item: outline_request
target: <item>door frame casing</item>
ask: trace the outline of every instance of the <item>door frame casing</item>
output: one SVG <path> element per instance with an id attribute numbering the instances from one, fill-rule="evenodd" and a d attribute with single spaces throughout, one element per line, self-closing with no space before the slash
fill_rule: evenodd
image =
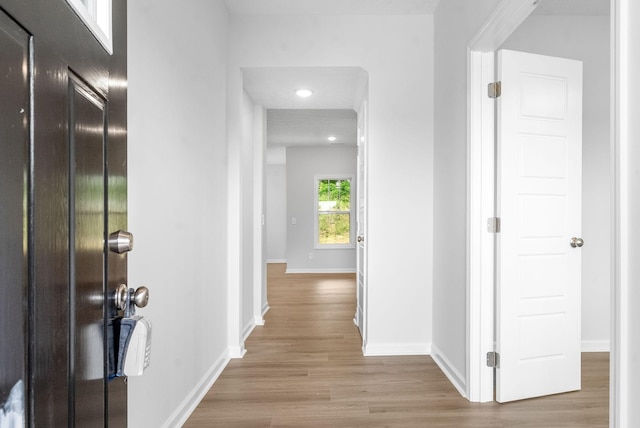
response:
<path id="1" fill-rule="evenodd" d="M 467 276 L 467 398 L 473 402 L 488 402 L 494 400 L 493 369 L 486 366 L 486 353 L 494 350 L 494 313 L 495 235 L 487 231 L 487 220 L 495 215 L 495 103 L 487 94 L 487 85 L 495 80 L 495 51 L 531 13 L 537 7 L 529 0 L 503 0 L 479 31 L 469 42 L 467 50 L 467 166 Z"/>
<path id="2" fill-rule="evenodd" d="M 640 233 L 636 224 L 640 203 L 637 180 L 633 180 L 640 155 L 637 146 L 640 130 L 637 120 L 640 104 L 637 95 L 640 91 L 640 86 L 635 76 L 640 65 L 637 55 L 639 30 L 632 24 L 640 15 L 640 7 L 635 0 L 611 0 L 611 157 L 613 201 L 611 230 L 613 235 L 612 256 L 612 316 L 610 384 L 610 426 L 623 428 L 629 426 L 640 417 L 640 410 L 633 404 L 640 395 L 640 388 L 637 381 L 640 364 L 632 355 L 637 355 L 640 344 L 637 333 L 638 319 L 636 307 L 640 299 L 636 286 L 640 270 L 634 261 L 638 259 L 638 252 L 634 247 Z"/>

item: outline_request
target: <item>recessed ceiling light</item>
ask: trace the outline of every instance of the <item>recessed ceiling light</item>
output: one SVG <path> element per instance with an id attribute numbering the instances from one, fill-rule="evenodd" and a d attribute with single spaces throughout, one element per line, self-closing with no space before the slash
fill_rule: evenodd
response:
<path id="1" fill-rule="evenodd" d="M 313 93 L 314 92 L 308 89 L 298 89 L 295 94 L 302 98 L 306 98 L 312 95 Z"/>
<path id="2" fill-rule="evenodd" d="M 336 137 L 334 136 L 330 136 L 329 135 L 328 140 L 332 142 L 336 141 Z"/>

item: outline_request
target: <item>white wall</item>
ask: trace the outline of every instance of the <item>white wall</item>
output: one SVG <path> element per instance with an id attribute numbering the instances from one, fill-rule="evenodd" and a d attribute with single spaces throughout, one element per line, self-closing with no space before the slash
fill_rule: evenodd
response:
<path id="1" fill-rule="evenodd" d="M 611 195 L 612 177 L 610 167 L 610 78 L 610 36 L 610 16 L 530 16 L 511 36 L 501 48 L 579 60 L 583 62 L 583 222 L 582 238 L 586 241 L 582 253 L 582 338 L 584 350 L 608 351 L 610 334 L 611 230 L 608 226 L 611 222 Z"/>
<path id="2" fill-rule="evenodd" d="M 253 120 L 253 168 L 254 172 L 253 189 L 254 210 L 252 214 L 254 227 L 253 242 L 253 266 L 254 272 L 253 276 L 254 286 L 253 311 L 254 325 L 264 325 L 263 315 L 268 311 L 269 307 L 267 299 L 267 269 L 266 265 L 267 255 L 266 203 L 266 159 L 267 147 L 266 124 L 266 111 L 261 105 L 254 105 Z"/>
<path id="3" fill-rule="evenodd" d="M 266 216 L 267 238 L 267 253 L 266 257 L 268 262 L 279 263 L 286 262 L 287 234 L 287 219 L 286 208 L 287 204 L 286 191 L 286 152 L 284 147 L 277 150 L 269 148 L 267 153 L 279 152 L 281 156 L 271 156 L 267 155 L 266 178 Z"/>
<path id="4" fill-rule="evenodd" d="M 187 408 L 227 360 L 227 287 L 226 242 L 227 214 L 224 208 L 227 194 L 225 131 L 225 101 L 228 16 L 222 0 L 192 0 L 187 7 L 178 7 L 169 0 L 138 0 L 128 2 L 128 31 L 129 35 L 128 64 L 128 175 L 129 228 L 135 236 L 135 248 L 128 257 L 130 287 L 146 285 L 151 289 L 149 306 L 138 311 L 153 322 L 153 340 L 150 366 L 142 377 L 129 377 L 129 427 L 145 427 L 176 426 L 188 412 Z"/>
<path id="5" fill-rule="evenodd" d="M 466 376 L 466 324 L 467 320 L 466 291 L 466 252 L 467 142 L 467 45 L 500 2 L 500 0 L 447 0 L 440 2 L 435 14 L 435 106 L 434 171 L 434 245 L 433 298 L 433 348 L 463 380 Z"/>
<path id="6" fill-rule="evenodd" d="M 238 191 L 235 181 L 239 163 L 235 152 L 241 126 L 238 118 L 242 96 L 241 67 L 360 66 L 369 73 L 369 228 L 371 232 L 367 239 L 369 254 L 369 290 L 368 299 L 369 333 L 368 352 L 373 353 L 427 353 L 431 340 L 432 240 L 433 184 L 432 136 L 433 128 L 433 41 L 431 16 L 236 16 L 231 19 L 228 93 L 230 170 L 230 188 L 233 193 Z M 391 194 L 404 203 L 400 209 L 388 199 Z M 230 273 L 230 283 L 238 283 L 235 274 Z M 238 253 L 235 248 L 230 248 L 231 257 Z M 237 270 L 237 264 L 232 261 L 230 267 Z M 230 216 L 237 212 L 231 207 Z"/>
<path id="7" fill-rule="evenodd" d="M 357 147 L 323 147 L 303 148 L 287 147 L 286 185 L 287 196 L 287 272 L 356 272 L 356 252 L 355 247 L 342 249 L 314 249 L 315 239 L 314 225 L 315 217 L 315 175 L 329 175 L 334 174 L 342 176 L 347 175 L 352 177 L 351 185 L 354 192 L 353 200 L 355 203 L 355 190 L 357 185 L 356 162 Z M 356 216 L 356 208 L 354 203 L 352 215 Z M 296 218 L 296 224 L 292 224 L 291 218 Z M 351 233 L 354 240 L 356 233 Z M 354 227 L 356 222 L 351 222 Z M 308 257 L 312 254 L 313 258 Z"/>
<path id="8" fill-rule="evenodd" d="M 242 338 L 246 337 L 254 325 L 253 309 L 254 305 L 254 255 L 253 232 L 254 226 L 253 221 L 254 209 L 260 210 L 260 206 L 254 208 L 254 196 L 253 192 L 254 180 L 254 104 L 247 93 L 243 91 L 242 114 L 242 140 L 241 157 L 242 163 L 241 167 L 242 207 L 241 235 L 242 245 L 241 268 L 242 296 L 241 303 L 242 307 L 241 316 Z"/>

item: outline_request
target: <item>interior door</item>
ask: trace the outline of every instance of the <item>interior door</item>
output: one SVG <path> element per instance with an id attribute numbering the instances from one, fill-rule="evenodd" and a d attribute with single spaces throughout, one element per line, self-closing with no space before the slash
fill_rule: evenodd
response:
<path id="1" fill-rule="evenodd" d="M 364 102 L 358 115 L 357 144 L 358 148 L 357 155 L 357 172 L 358 176 L 357 185 L 357 245 L 357 305 L 355 317 L 355 321 L 360 331 L 363 342 L 363 350 L 366 345 L 366 300 L 367 284 L 366 247 L 365 243 L 366 229 L 366 194 L 367 190 L 366 169 L 366 153 L 367 133 L 366 129 L 367 117 L 366 103 Z"/>
<path id="2" fill-rule="evenodd" d="M 582 62 L 504 50 L 498 53 L 498 74 L 503 88 L 497 102 L 498 131 L 497 146 L 497 211 L 501 221 L 497 244 L 496 346 L 500 361 L 496 374 L 496 400 L 502 402 L 581 389 L 581 252 Z"/>
<path id="3" fill-rule="evenodd" d="M 117 316 L 111 290 L 126 280 L 126 257 L 106 251 L 106 236 L 111 229 L 126 229 L 126 1 L 113 0 L 113 54 L 108 53 L 65 0 L 0 0 L 0 41 L 2 48 L 0 76 L 10 76 L 2 81 L 2 103 L 0 152 L 7 155 L 8 173 L 13 183 L 1 192 L 11 203 L 11 230 L 2 227 L 3 251 L 15 265 L 11 278 L 2 277 L 2 290 L 10 289 L 15 309 L 0 314 L 2 325 L 15 326 L 12 342 L 24 344 L 7 349 L 3 339 L 0 367 L 8 361 L 20 361 L 7 376 L 2 372 L 0 400 L 4 398 L 7 384 L 22 385 L 22 416 L 27 426 L 126 426 L 126 386 L 122 378 L 109 380 L 109 346 L 114 335 L 111 320 Z M 19 266 L 25 269 L 20 277 Z"/>

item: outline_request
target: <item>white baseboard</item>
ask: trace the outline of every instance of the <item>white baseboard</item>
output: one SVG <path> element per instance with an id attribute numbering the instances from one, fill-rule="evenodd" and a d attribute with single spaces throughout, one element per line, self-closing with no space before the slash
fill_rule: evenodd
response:
<path id="1" fill-rule="evenodd" d="M 381 343 L 375 344 L 367 343 L 363 348 L 363 352 L 365 356 L 391 356 L 414 355 L 429 355 L 431 349 L 431 345 L 426 343 Z"/>
<path id="2" fill-rule="evenodd" d="M 255 328 L 257 324 L 255 319 L 252 319 L 248 325 L 244 328 L 242 336 L 242 342 L 244 343 L 249 336 Z"/>
<path id="3" fill-rule="evenodd" d="M 164 428 L 176 427 L 183 426 L 196 408 L 211 388 L 229 362 L 230 360 L 228 351 L 221 355 L 198 383 L 187 396 L 176 410 L 171 415 L 162 426 Z"/>
<path id="4" fill-rule="evenodd" d="M 287 263 L 287 259 L 267 259 L 267 264 L 273 263 L 276 264 Z"/>
<path id="5" fill-rule="evenodd" d="M 269 309 L 268 302 L 262 310 L 262 313 L 260 317 L 254 317 L 250 322 L 243 330 L 242 338 L 242 342 L 245 342 L 250 335 L 257 326 L 263 326 L 265 323 L 264 316 Z"/>
<path id="6" fill-rule="evenodd" d="M 285 273 L 290 274 L 302 274 L 325 273 L 355 273 L 357 269 L 353 268 L 338 268 L 316 269 L 291 269 L 287 268 Z"/>
<path id="7" fill-rule="evenodd" d="M 244 341 L 241 342 L 243 343 L 241 343 L 236 346 L 229 346 L 229 358 L 234 359 L 239 358 L 243 358 L 243 357 L 246 353 L 247 352 L 244 345 Z"/>
<path id="8" fill-rule="evenodd" d="M 262 308 L 262 314 L 263 320 L 266 314 L 270 309 L 268 302 L 265 302 L 265 303 Z"/>
<path id="9" fill-rule="evenodd" d="M 611 347 L 610 346 L 610 340 L 583 340 L 581 346 L 581 351 L 586 353 L 587 352 L 610 352 Z"/>
<path id="10" fill-rule="evenodd" d="M 464 377 L 453 365 L 436 346 L 432 344 L 431 349 L 431 356 L 434 361 L 449 380 L 460 394 L 462 397 L 467 398 L 466 389 L 466 383 Z"/>

